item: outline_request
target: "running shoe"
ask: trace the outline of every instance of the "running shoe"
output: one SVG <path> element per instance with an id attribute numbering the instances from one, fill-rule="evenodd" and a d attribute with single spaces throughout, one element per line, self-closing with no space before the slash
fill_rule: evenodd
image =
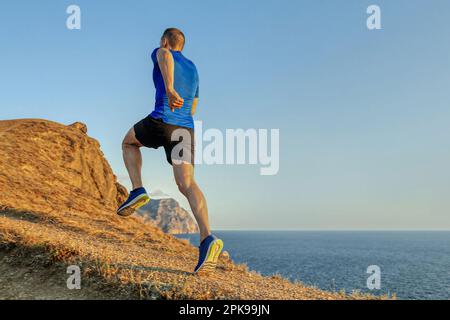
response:
<path id="1" fill-rule="evenodd" d="M 218 259 L 220 254 L 223 249 L 223 242 L 214 235 L 211 235 L 203 240 L 199 248 L 199 260 L 197 265 L 195 268 L 194 273 L 201 274 L 206 274 L 211 272 L 216 269 Z"/>
<path id="2" fill-rule="evenodd" d="M 143 188 L 139 188 L 130 192 L 128 199 L 121 205 L 117 211 L 118 215 L 126 217 L 131 215 L 137 210 L 148 203 L 149 203 L 150 199 L 145 189 Z"/>

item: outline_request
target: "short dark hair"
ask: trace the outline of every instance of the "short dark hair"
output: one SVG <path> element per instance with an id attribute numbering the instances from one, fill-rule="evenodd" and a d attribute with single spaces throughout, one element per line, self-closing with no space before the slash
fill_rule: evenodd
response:
<path id="1" fill-rule="evenodd" d="M 167 40 L 172 48 L 178 48 L 183 49 L 185 44 L 185 37 L 184 33 L 180 30 L 176 28 L 167 28 L 164 33 L 162 37 L 167 39 Z"/>

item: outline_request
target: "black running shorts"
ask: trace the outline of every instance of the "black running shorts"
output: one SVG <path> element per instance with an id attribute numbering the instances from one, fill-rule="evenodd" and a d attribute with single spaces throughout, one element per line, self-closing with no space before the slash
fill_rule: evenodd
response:
<path id="1" fill-rule="evenodd" d="M 164 147 L 167 160 L 170 164 L 182 162 L 187 163 L 194 164 L 195 145 L 194 136 L 194 129 L 183 127 L 164 123 L 162 120 L 153 118 L 149 116 L 134 125 L 134 127 L 136 138 L 145 147 L 157 149 L 160 147 Z"/>

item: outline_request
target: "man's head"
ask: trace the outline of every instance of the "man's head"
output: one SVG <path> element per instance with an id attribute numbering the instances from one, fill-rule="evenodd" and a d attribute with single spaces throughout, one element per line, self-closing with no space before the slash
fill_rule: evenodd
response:
<path id="1" fill-rule="evenodd" d="M 170 28 L 166 30 L 165 31 L 161 39 L 161 47 L 164 48 L 170 49 L 176 51 L 182 51 L 184 47 L 185 43 L 185 37 L 182 31 L 176 28 Z"/>

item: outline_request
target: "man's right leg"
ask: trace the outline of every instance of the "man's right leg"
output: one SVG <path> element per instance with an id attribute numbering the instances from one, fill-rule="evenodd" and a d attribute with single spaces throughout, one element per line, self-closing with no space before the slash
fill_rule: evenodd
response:
<path id="1" fill-rule="evenodd" d="M 181 193 L 187 198 L 200 229 L 200 237 L 199 258 L 198 263 L 194 270 L 195 273 L 209 273 L 215 269 L 218 261 L 219 256 L 223 248 L 223 242 L 215 236 L 211 234 L 208 218 L 208 212 L 205 197 L 195 181 L 194 176 L 194 168 L 192 164 L 186 163 L 180 164 L 173 164 L 175 179 Z"/>
<path id="2" fill-rule="evenodd" d="M 180 191 L 187 199 L 199 227 L 200 235 L 200 243 L 211 234 L 208 218 L 208 212 L 206 200 L 201 190 L 194 179 L 194 168 L 192 164 L 184 163 L 179 164 L 173 164 L 173 170 L 176 183 Z"/>
<path id="3" fill-rule="evenodd" d="M 123 156 L 124 162 L 128 172 L 130 179 L 132 183 L 133 190 L 143 187 L 142 179 L 141 175 L 142 165 L 142 155 L 140 149 L 143 145 L 138 141 L 136 137 L 134 128 L 131 128 L 128 132 L 124 139 L 122 144 Z"/>

